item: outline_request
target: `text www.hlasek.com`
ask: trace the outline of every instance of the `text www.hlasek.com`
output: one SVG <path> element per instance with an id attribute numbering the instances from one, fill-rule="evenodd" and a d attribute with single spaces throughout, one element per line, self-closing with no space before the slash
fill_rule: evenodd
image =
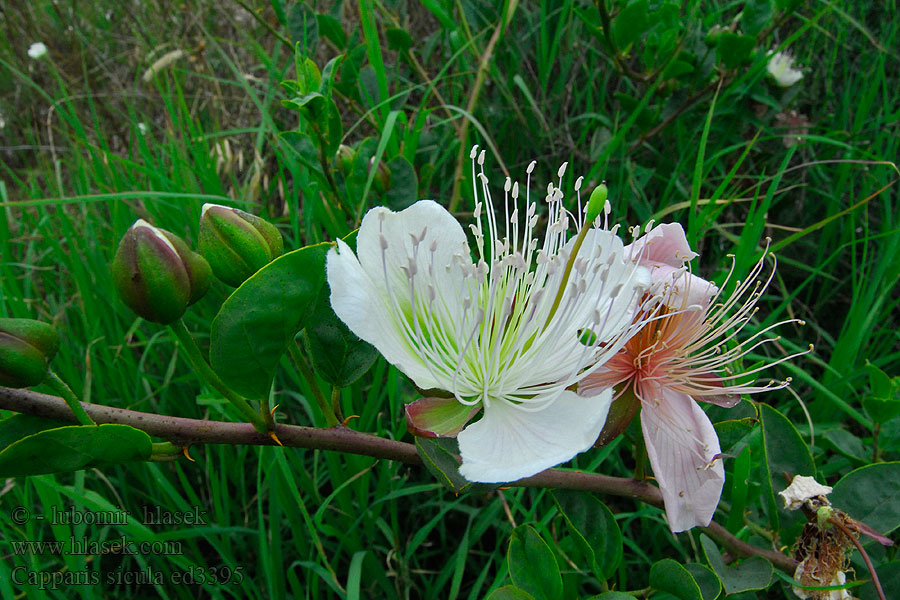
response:
<path id="1" fill-rule="evenodd" d="M 42 541 L 34 540 L 9 540 L 14 555 L 23 555 L 27 554 L 36 555 L 48 554 L 62 556 L 125 555 L 184 555 L 181 541 L 174 540 L 136 541 L 130 540 L 125 536 L 111 540 L 89 540 L 72 536 L 67 540 Z"/>

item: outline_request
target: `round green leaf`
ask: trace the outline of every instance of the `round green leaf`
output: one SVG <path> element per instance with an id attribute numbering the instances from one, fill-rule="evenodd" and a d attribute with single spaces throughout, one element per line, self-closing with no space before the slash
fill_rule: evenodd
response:
<path id="1" fill-rule="evenodd" d="M 557 600 L 562 597 L 563 586 L 558 564 L 551 550 L 534 528 L 528 525 L 522 525 L 513 530 L 508 552 L 508 558 L 510 577 L 516 587 L 520 588 L 529 594 L 536 600 Z"/>
<path id="2" fill-rule="evenodd" d="M 703 600 L 698 584 L 690 573 L 679 563 L 671 559 L 664 559 L 651 566 L 649 584 L 654 588 L 672 594 L 680 600 Z"/>
<path id="3" fill-rule="evenodd" d="M 617 15 L 612 24 L 612 36 L 616 45 L 620 50 L 624 50 L 627 46 L 639 38 L 650 26 L 650 22 L 648 16 L 648 0 L 636 0 L 628 3 Z"/>
<path id="4" fill-rule="evenodd" d="M 756 37 L 741 35 L 729 32 L 724 32 L 718 37 L 717 44 L 717 53 L 720 61 L 729 69 L 736 67 L 748 59 L 756 43 Z"/>
<path id="5" fill-rule="evenodd" d="M 12 477 L 73 471 L 87 468 L 102 467 L 132 461 L 149 459 L 152 449 L 151 438 L 144 432 L 127 425 L 113 424 L 104 424 L 97 426 L 69 426 L 41 431 L 18 440 L 0 452 L 0 477 Z"/>
<path id="6" fill-rule="evenodd" d="M 590 493 L 568 490 L 555 490 L 552 494 L 562 514 L 571 528 L 579 544 L 592 562 L 595 570 L 604 579 L 608 579 L 616 572 L 623 555 L 623 542 L 621 532 L 611 511 L 600 501 Z"/>
<path id="7" fill-rule="evenodd" d="M 714 541 L 704 534 L 700 534 L 701 545 L 708 562 L 721 581 L 727 595 L 753 590 L 759 590 L 767 588 L 772 578 L 773 570 L 771 563 L 763 558 L 759 557 L 753 557 L 744 559 L 734 566 L 726 566 L 722 557 Z"/>
<path id="8" fill-rule="evenodd" d="M 303 55 L 308 56 L 315 56 L 319 33 L 318 21 L 314 12 L 303 2 L 297 2 L 292 5 L 287 16 L 287 26 L 291 41 L 295 45 L 300 44 L 300 50 Z"/>
<path id="9" fill-rule="evenodd" d="M 315 371 L 322 379 L 335 386 L 346 387 L 367 372 L 379 355 L 377 350 L 370 344 L 362 340 L 349 330 L 346 326 L 335 314 L 330 303 L 330 292 L 327 285 L 323 285 L 311 316 L 303 334 L 303 338 Z"/>
<path id="10" fill-rule="evenodd" d="M 397 211 L 407 208 L 418 200 L 418 180 L 414 168 L 404 156 L 397 156 L 385 164 L 391 174 L 390 181 L 390 186 L 385 193 L 385 204 L 393 210 Z"/>
<path id="11" fill-rule="evenodd" d="M 892 462 L 869 465 L 859 468 L 849 473 L 838 481 L 829 497 L 834 506 L 883 534 L 888 534 L 900 525 L 900 462 Z"/>
<path id="12" fill-rule="evenodd" d="M 781 531 L 782 539 L 789 542 L 792 538 L 792 533 L 798 533 L 799 525 L 806 520 L 800 511 L 786 511 L 781 500 L 776 498 L 775 493 L 784 490 L 795 475 L 815 476 L 815 466 L 809 449 L 792 423 L 782 414 L 774 408 L 766 404 L 759 404 L 764 443 L 764 461 L 767 474 L 766 498 L 769 505 L 769 516 L 773 529 Z"/>
<path id="13" fill-rule="evenodd" d="M 425 466 L 436 478 L 443 485 L 450 489 L 457 495 L 464 492 L 484 492 L 496 489 L 497 485 L 471 482 L 463 477 L 459 472 L 460 461 L 458 457 L 459 451 L 456 438 L 435 438 L 415 437 L 416 448 Z"/>
<path id="14" fill-rule="evenodd" d="M 883 590 L 886 598 L 900 598 L 900 561 L 893 561 L 876 566 L 876 570 Z M 877 592 L 873 583 L 869 581 L 858 588 L 858 592 L 853 593 L 862 600 L 878 600 Z M 869 577 L 867 570 L 857 570 L 857 577 Z"/>
<path id="15" fill-rule="evenodd" d="M 497 589 L 488 596 L 485 600 L 534 600 L 532 596 L 523 590 L 513 585 L 508 585 Z M 633 600 L 632 596 L 629 600 Z"/>
<path id="16" fill-rule="evenodd" d="M 330 244 L 324 243 L 307 247 L 285 254 L 258 271 L 233 292 L 223 305 L 212 323 L 210 355 L 211 366 L 226 384 L 238 393 L 250 398 L 262 398 L 267 397 L 282 354 L 304 325 L 325 278 L 324 270 L 325 256 Z"/>
<path id="17" fill-rule="evenodd" d="M 707 566 L 697 563 L 689 563 L 684 565 L 685 569 L 691 574 L 700 589 L 703 600 L 715 600 L 720 596 L 721 590 L 721 583 L 717 575 Z"/>

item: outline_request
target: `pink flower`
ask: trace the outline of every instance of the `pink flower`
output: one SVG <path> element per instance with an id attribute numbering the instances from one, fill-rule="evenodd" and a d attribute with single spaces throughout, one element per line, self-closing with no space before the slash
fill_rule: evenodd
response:
<path id="1" fill-rule="evenodd" d="M 641 426 L 650 463 L 663 496 L 669 525 L 673 533 L 709 524 L 717 507 L 725 477 L 716 430 L 696 400 L 701 400 L 729 408 L 740 401 L 740 395 L 787 387 L 789 380 L 757 386 L 747 383 L 748 376 L 772 365 L 766 365 L 736 374 L 729 368 L 744 355 L 772 339 L 763 337 L 769 330 L 788 321 L 770 326 L 740 344 L 735 339 L 756 311 L 755 304 L 771 280 L 774 270 L 763 284 L 758 279 L 763 267 L 763 258 L 727 299 L 720 299 L 721 291 L 713 284 L 689 272 L 684 263 L 698 255 L 691 250 L 680 224 L 661 225 L 626 247 L 626 256 L 651 270 L 651 293 L 658 300 L 643 318 L 653 317 L 611 360 L 579 384 L 578 393 L 587 397 L 614 386 L 621 406 L 610 408 L 612 429 L 618 428 L 605 441 L 618 434 L 641 406 Z M 771 364 L 775 364 L 792 357 L 785 357 Z"/>

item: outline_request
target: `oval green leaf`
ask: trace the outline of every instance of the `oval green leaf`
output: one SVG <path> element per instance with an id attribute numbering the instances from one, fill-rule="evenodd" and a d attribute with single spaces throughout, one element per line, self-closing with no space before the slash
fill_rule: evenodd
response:
<path id="1" fill-rule="evenodd" d="M 317 375 L 334 386 L 345 387 L 358 379 L 370 368 L 379 355 L 377 350 L 370 344 L 362 340 L 349 330 L 333 311 L 330 301 L 330 291 L 327 285 L 322 285 L 319 296 L 303 334 L 303 339 L 314 369 Z"/>
<path id="2" fill-rule="evenodd" d="M 699 586 L 687 569 L 677 562 L 671 559 L 664 559 L 652 565 L 649 580 L 651 587 L 672 594 L 680 600 L 703 600 Z"/>
<path id="3" fill-rule="evenodd" d="M 487 596 L 486 600 L 534 600 L 533 596 L 532 596 L 523 590 L 513 585 L 508 585 L 497 589 L 488 596 Z"/>
<path id="4" fill-rule="evenodd" d="M 786 543 L 791 543 L 805 519 L 800 511 L 786 511 L 775 494 L 785 489 L 795 475 L 815 476 L 815 465 L 808 447 L 793 424 L 781 412 L 762 402 L 759 406 L 763 436 L 764 462 L 766 470 L 766 497 L 769 508 L 770 522 L 774 530 L 780 530 L 782 538 Z"/>
<path id="5" fill-rule="evenodd" d="M 834 506 L 879 532 L 886 535 L 900 526 L 900 462 L 891 462 L 864 466 L 850 472 L 838 481 L 829 497 Z"/>
<path id="6" fill-rule="evenodd" d="M 285 254 L 261 269 L 235 290 L 222 306 L 212 324 L 211 335 L 210 360 L 212 368 L 229 387 L 244 396 L 255 399 L 267 397 L 281 357 L 287 347 L 304 326 L 325 279 L 325 257 L 330 244 L 322 243 Z"/>
<path id="7" fill-rule="evenodd" d="M 620 529 L 611 511 L 600 501 L 590 493 L 567 490 L 554 490 L 552 495 L 565 519 L 571 528 L 579 545 L 592 562 L 596 573 L 603 579 L 608 579 L 616 572 L 623 555 L 623 541 Z"/>
<path id="8" fill-rule="evenodd" d="M 736 594 L 746 591 L 767 589 L 773 574 L 773 568 L 771 563 L 762 557 L 753 557 L 741 560 L 736 566 L 726 566 L 715 542 L 703 533 L 700 537 L 702 548 L 709 564 L 720 580 L 724 588 L 726 595 Z"/>
<path id="9" fill-rule="evenodd" d="M 13 477 L 42 474 L 67 472 L 96 467 L 103 467 L 126 462 L 149 459 L 152 449 L 151 438 L 144 432 L 127 425 L 115 424 L 105 424 L 97 426 L 68 426 L 44 430 L 16 441 L 0 453 L 0 477 Z"/>
<path id="10" fill-rule="evenodd" d="M 721 592 L 721 583 L 717 575 L 707 566 L 697 563 L 689 563 L 684 565 L 685 569 L 691 574 L 700 589 L 703 600 L 717 600 Z"/>
<path id="11" fill-rule="evenodd" d="M 463 477 L 459 472 L 460 463 L 458 445 L 456 438 L 436 438 L 416 437 L 415 442 L 416 448 L 425 466 L 436 478 L 443 485 L 458 495 L 464 492 L 484 492 L 496 489 L 497 485 L 471 482 Z"/>
<path id="12" fill-rule="evenodd" d="M 20 439 L 27 437 L 44 430 L 58 428 L 71 425 L 72 423 L 23 414 L 16 414 L 1 421 L 0 422 L 0 450 L 4 449 Z"/>
<path id="13" fill-rule="evenodd" d="M 528 525 L 522 525 L 513 530 L 508 552 L 508 560 L 510 577 L 514 585 L 528 593 L 536 600 L 557 600 L 563 596 L 563 586 L 560 571 L 556 560 L 551 550 L 534 528 Z"/>

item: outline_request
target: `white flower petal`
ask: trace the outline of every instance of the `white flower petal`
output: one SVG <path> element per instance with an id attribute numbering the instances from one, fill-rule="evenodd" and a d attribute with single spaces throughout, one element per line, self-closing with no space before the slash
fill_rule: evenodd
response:
<path id="1" fill-rule="evenodd" d="M 567 460 L 591 447 L 604 425 L 612 396 L 612 389 L 591 397 L 581 397 L 567 389 L 540 411 L 526 411 L 502 401 L 494 400 L 485 409 L 485 414 L 478 422 L 469 425 L 458 435 L 459 447 L 463 462 L 459 472 L 470 481 L 493 483 L 513 481 L 530 476 Z"/>
<path id="2" fill-rule="evenodd" d="M 770 54 L 767 64 L 767 70 L 769 74 L 774 80 L 777 85 L 784 88 L 790 87 L 795 84 L 803 78 L 803 72 L 793 68 L 793 58 L 788 52 L 776 52 Z"/>
<path id="3" fill-rule="evenodd" d="M 708 526 L 719 502 L 724 481 L 724 470 L 721 458 L 717 458 L 720 448 L 715 429 L 704 412 L 690 396 L 651 384 L 644 386 L 641 421 L 645 443 L 653 472 L 662 493 L 670 529 L 676 533 L 697 526 Z"/>
<path id="4" fill-rule="evenodd" d="M 463 279 L 460 264 L 472 265 L 466 236 L 459 222 L 442 206 L 431 200 L 422 200 L 399 212 L 393 212 L 383 207 L 375 207 L 364 216 L 357 239 L 357 251 L 362 268 L 374 281 L 377 288 L 387 291 L 383 273 L 386 268 L 391 291 L 402 307 L 408 305 L 409 285 L 408 273 L 411 259 L 417 268 L 414 277 L 416 293 L 424 296 L 428 282 L 434 285 L 437 297 L 461 303 Z M 415 249 L 412 236 L 418 238 L 424 233 L 424 237 Z M 382 251 L 382 239 L 388 244 Z"/>
<path id="5" fill-rule="evenodd" d="M 357 336 L 373 345 L 385 358 L 408 376 L 421 388 L 433 388 L 439 385 L 424 363 L 420 354 L 408 344 L 390 308 L 383 289 L 378 288 L 347 244 L 338 239 L 337 246 L 328 252 L 326 265 L 327 277 L 331 292 L 331 305 L 336 314 Z"/>
<path id="6" fill-rule="evenodd" d="M 27 52 L 28 56 L 33 59 L 39 59 L 47 54 L 47 48 L 45 44 L 41 42 L 38 42 L 31 44 Z"/>

